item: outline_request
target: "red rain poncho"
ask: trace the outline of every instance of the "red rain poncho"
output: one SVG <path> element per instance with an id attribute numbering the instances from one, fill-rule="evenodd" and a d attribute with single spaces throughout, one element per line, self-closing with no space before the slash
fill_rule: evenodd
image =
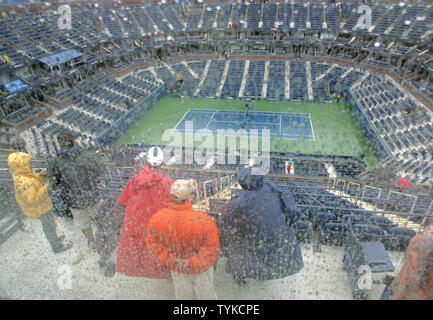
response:
<path id="1" fill-rule="evenodd" d="M 157 211 L 167 206 L 170 200 L 170 188 L 174 181 L 168 178 L 162 173 L 154 173 L 146 165 L 142 170 L 134 175 L 128 183 L 125 189 L 118 200 L 119 204 L 126 206 L 125 215 L 118 247 L 116 268 L 118 272 L 130 276 L 153 278 L 170 278 L 170 273 L 168 269 L 154 261 L 152 254 L 145 242 L 147 226 L 150 219 Z"/>

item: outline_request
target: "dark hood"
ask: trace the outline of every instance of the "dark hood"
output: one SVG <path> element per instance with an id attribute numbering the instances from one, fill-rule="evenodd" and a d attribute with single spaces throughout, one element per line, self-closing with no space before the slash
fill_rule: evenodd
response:
<path id="1" fill-rule="evenodd" d="M 253 167 L 246 167 L 248 168 L 243 168 L 238 171 L 237 174 L 237 179 L 243 190 L 255 190 L 260 189 L 263 185 L 264 176 L 262 175 L 253 175 L 252 172 Z"/>
<path id="2" fill-rule="evenodd" d="M 75 146 L 71 148 L 67 148 L 60 150 L 57 154 L 57 156 L 64 158 L 71 159 L 73 159 L 78 156 L 81 152 L 81 148 L 79 146 Z"/>

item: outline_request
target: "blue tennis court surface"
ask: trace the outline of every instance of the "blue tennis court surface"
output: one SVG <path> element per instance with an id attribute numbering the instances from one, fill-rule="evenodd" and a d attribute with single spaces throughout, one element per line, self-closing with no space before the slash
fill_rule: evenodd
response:
<path id="1" fill-rule="evenodd" d="M 225 130 L 232 129 L 237 132 L 242 127 L 248 131 L 252 129 L 257 129 L 260 136 L 262 129 L 269 129 L 271 137 L 277 137 L 291 139 L 299 139 L 314 140 L 314 133 L 310 117 L 310 114 L 297 114 L 287 113 L 265 112 L 255 112 L 249 111 L 245 119 L 245 111 L 209 110 L 195 110 L 190 109 L 184 116 L 177 125 L 175 131 L 185 132 L 185 121 L 192 121 L 194 132 L 201 129 L 208 129 L 215 134 L 218 129 L 223 129 Z"/>

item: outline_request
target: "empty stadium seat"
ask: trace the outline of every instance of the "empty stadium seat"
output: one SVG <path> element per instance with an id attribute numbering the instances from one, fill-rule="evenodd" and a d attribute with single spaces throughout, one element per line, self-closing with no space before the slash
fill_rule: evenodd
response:
<path id="1" fill-rule="evenodd" d="M 395 227 L 389 231 L 388 236 L 385 241 L 384 243 L 385 247 L 389 250 L 402 251 L 406 251 L 410 241 L 416 234 L 415 230 L 409 228 Z"/>
<path id="2" fill-rule="evenodd" d="M 359 271 L 360 267 L 368 266 L 372 273 L 378 273 L 393 272 L 395 268 L 394 267 L 391 260 L 388 255 L 384 246 L 381 242 L 374 241 L 366 242 L 360 240 L 357 233 L 355 233 L 350 224 L 348 234 L 343 244 L 344 251 L 343 264 L 349 278 L 353 296 L 356 299 L 366 299 L 368 296 L 366 289 L 359 288 L 359 279 L 364 273 Z"/>
<path id="3" fill-rule="evenodd" d="M 327 222 L 319 231 L 319 242 L 323 244 L 329 245 L 342 246 L 344 241 L 347 236 L 347 233 L 349 229 L 349 225 L 345 223 Z"/>
<path id="4" fill-rule="evenodd" d="M 373 225 L 375 225 L 383 229 L 384 230 L 389 231 L 393 228 L 397 226 L 397 224 L 391 220 L 385 217 L 379 216 L 374 216 L 370 217 L 368 222 Z"/>
<path id="5" fill-rule="evenodd" d="M 311 243 L 313 232 L 312 226 L 306 221 L 304 220 L 300 220 L 295 222 L 294 227 L 295 235 L 298 241 L 305 243 Z"/>

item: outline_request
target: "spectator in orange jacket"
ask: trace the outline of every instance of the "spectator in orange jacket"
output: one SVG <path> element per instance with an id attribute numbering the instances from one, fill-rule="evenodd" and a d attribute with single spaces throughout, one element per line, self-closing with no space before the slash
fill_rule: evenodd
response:
<path id="1" fill-rule="evenodd" d="M 164 208 L 159 211 L 150 219 L 147 232 L 146 243 L 154 255 L 155 260 L 168 268 L 171 272 L 175 290 L 175 299 L 217 299 L 213 287 L 213 266 L 218 256 L 218 250 L 220 245 L 217 227 L 213 219 L 203 212 L 193 210 L 190 196 L 195 189 L 196 181 L 192 180 L 178 180 L 173 183 L 170 191 L 171 199 L 168 208 Z"/>

